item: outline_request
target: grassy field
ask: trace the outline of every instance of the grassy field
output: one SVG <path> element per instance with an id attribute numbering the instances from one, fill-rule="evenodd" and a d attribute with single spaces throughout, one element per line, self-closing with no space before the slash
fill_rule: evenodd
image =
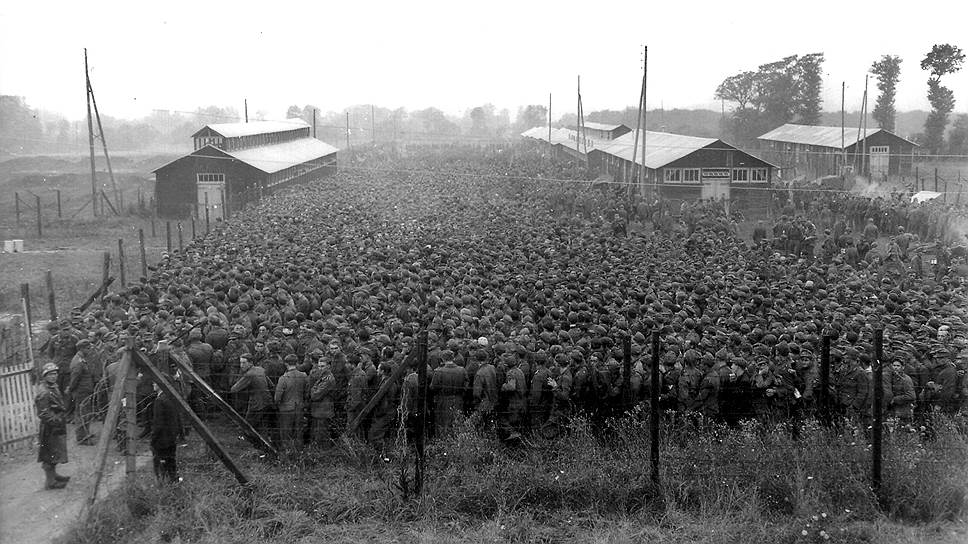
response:
<path id="1" fill-rule="evenodd" d="M 252 490 L 244 491 L 198 440 L 178 452 L 182 483 L 161 489 L 146 476 L 99 504 L 88 523 L 77 524 L 60 542 L 108 544 L 118 542 L 278 543 L 329 542 L 550 542 L 963 543 L 968 539 L 968 467 L 962 461 L 968 453 L 968 437 L 949 422 L 939 423 L 940 438 L 928 443 L 904 432 L 888 436 L 885 443 L 884 486 L 880 502 L 869 488 L 870 449 L 855 429 L 831 430 L 808 424 L 796 441 L 786 430 L 704 428 L 702 432 L 671 424 L 663 429 L 661 488 L 653 487 L 648 473 L 649 443 L 646 423 L 635 416 L 614 421 L 605 435 L 592 433 L 583 420 L 574 421 L 566 435 L 555 442 L 538 441 L 525 448 L 506 448 L 493 437 L 465 430 L 428 446 L 424 493 L 418 498 L 402 493 L 413 488 L 412 455 L 402 448 L 380 458 L 360 444 L 346 444 L 331 452 L 308 450 L 273 461 L 262 460 L 227 428 L 219 426 L 221 438 L 253 481 Z"/>
<path id="2" fill-rule="evenodd" d="M 20 312 L 20 283 L 29 283 L 31 291 L 33 316 L 48 318 L 46 271 L 50 269 L 54 278 L 56 306 L 61 316 L 87 298 L 99 286 L 102 276 L 103 252 L 110 251 L 112 255 L 111 275 L 119 277 L 118 240 L 124 240 L 126 279 L 129 283 L 137 280 L 141 273 L 138 245 L 138 228 L 145 229 L 147 263 L 155 263 L 166 248 L 165 225 L 159 221 L 155 226 L 156 237 L 151 237 L 151 218 L 137 207 L 139 191 L 144 202 L 149 202 L 154 190 L 149 171 L 174 157 L 166 155 L 127 155 L 113 158 L 112 165 L 124 202 L 123 215 L 93 218 L 89 204 L 91 187 L 89 164 L 86 156 L 32 157 L 12 159 L 0 163 L 0 240 L 23 239 L 26 252 L 18 254 L 0 254 L 0 312 Z M 107 193 L 111 189 L 103 159 L 98 162 L 98 178 Z M 36 225 L 36 196 L 41 198 L 42 234 L 38 236 Z M 21 221 L 17 224 L 15 194 L 21 199 Z M 57 215 L 56 190 L 61 192 L 61 219 Z M 186 243 L 190 237 L 190 228 L 186 234 Z"/>

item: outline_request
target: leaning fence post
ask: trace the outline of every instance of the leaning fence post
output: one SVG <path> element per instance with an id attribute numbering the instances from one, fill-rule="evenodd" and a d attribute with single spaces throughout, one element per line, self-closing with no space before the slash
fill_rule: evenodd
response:
<path id="1" fill-rule="evenodd" d="M 54 284 L 53 280 L 52 271 L 48 269 L 46 272 L 46 285 L 48 293 L 48 300 L 50 320 L 52 322 L 56 321 L 57 315 L 55 300 Z"/>
<path id="2" fill-rule="evenodd" d="M 126 478 L 130 481 L 136 472 L 136 439 L 138 435 L 137 418 L 137 398 L 138 372 L 133 360 L 128 366 L 126 374 L 118 377 L 115 387 L 122 387 L 121 377 L 123 380 L 123 384 L 125 401 L 124 406 L 126 422 L 125 458 Z M 134 337 L 129 336 L 126 340 L 128 350 L 134 350 Z"/>
<path id="3" fill-rule="evenodd" d="M 651 478 L 654 486 L 658 488 L 660 485 L 659 466 L 659 443 L 660 439 L 659 418 L 659 398 L 660 394 L 659 379 L 659 330 L 653 330 L 652 335 L 652 357 L 650 373 L 651 377 L 650 406 L 650 435 L 651 439 L 650 450 Z"/>
<path id="4" fill-rule="evenodd" d="M 883 328 L 876 328 L 874 332 L 874 344 L 875 352 L 872 381 L 873 393 L 873 415 L 872 438 L 872 474 L 871 487 L 878 499 L 881 486 L 882 466 L 882 434 L 883 416 L 882 412 L 883 404 Z"/>

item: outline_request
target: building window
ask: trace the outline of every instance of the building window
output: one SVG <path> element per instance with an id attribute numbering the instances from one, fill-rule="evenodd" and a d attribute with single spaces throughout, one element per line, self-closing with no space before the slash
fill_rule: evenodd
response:
<path id="1" fill-rule="evenodd" d="M 667 183 L 677 183 L 681 182 L 681 170 L 673 168 L 665 168 L 664 171 L 664 181 Z"/>
<path id="2" fill-rule="evenodd" d="M 682 181 L 685 183 L 700 183 L 700 169 L 696 168 L 688 168 L 682 170 Z"/>
<path id="3" fill-rule="evenodd" d="M 225 183 L 224 174 L 220 173 L 198 173 L 197 176 L 197 182 L 220 182 Z"/>
<path id="4" fill-rule="evenodd" d="M 749 169 L 743 168 L 734 168 L 732 171 L 732 181 L 741 183 L 744 182 L 749 182 Z"/>
<path id="5" fill-rule="evenodd" d="M 885 154 L 889 153 L 889 146 L 872 146 L 870 149 L 870 153 L 873 154 Z"/>
<path id="6" fill-rule="evenodd" d="M 757 182 L 764 182 L 768 181 L 767 172 L 767 168 L 751 168 L 750 171 L 750 181 Z"/>

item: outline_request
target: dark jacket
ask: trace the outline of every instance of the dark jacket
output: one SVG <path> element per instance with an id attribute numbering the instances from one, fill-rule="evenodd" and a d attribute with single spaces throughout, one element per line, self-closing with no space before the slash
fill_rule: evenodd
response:
<path id="1" fill-rule="evenodd" d="M 152 421 L 150 446 L 153 452 L 173 452 L 177 445 L 178 435 L 181 428 L 179 409 L 174 398 L 161 391 L 152 403 L 153 417 Z"/>
<path id="2" fill-rule="evenodd" d="M 35 402 L 36 411 L 40 420 L 39 431 L 39 439 L 38 462 L 48 464 L 68 463 L 66 437 L 66 404 L 56 384 L 52 386 L 43 381 L 36 389 Z"/>

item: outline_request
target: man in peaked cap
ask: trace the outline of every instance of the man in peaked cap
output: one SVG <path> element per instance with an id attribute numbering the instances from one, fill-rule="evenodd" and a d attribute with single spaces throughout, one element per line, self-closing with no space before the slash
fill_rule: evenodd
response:
<path id="1" fill-rule="evenodd" d="M 57 475 L 55 465 L 68 462 L 66 437 L 67 413 L 67 408 L 58 386 L 58 365 L 54 363 L 46 363 L 42 368 L 42 381 L 37 387 L 34 400 L 36 412 L 40 420 L 38 443 L 38 462 L 41 463 L 46 477 L 45 484 L 45 489 L 60 489 L 65 487 L 70 477 Z"/>

